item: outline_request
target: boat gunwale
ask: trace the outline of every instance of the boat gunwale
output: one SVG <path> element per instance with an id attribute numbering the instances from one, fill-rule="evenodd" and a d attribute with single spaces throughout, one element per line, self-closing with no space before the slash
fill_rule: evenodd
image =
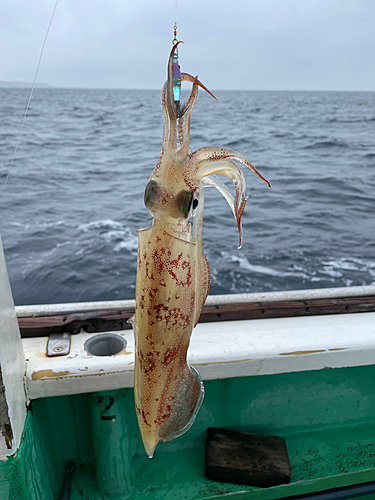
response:
<path id="1" fill-rule="evenodd" d="M 210 323 L 230 321 L 293 317 L 304 317 L 322 315 L 375 312 L 375 286 L 323 289 L 252 294 L 209 296 L 201 312 L 199 323 Z M 32 306 L 16 306 L 19 327 L 23 338 L 34 337 L 44 337 L 54 333 L 66 333 L 76 334 L 83 331 L 90 333 L 110 331 L 120 331 L 132 329 L 129 320 L 135 312 L 135 301 L 116 301 L 38 305 Z"/>
<path id="2" fill-rule="evenodd" d="M 254 293 L 233 294 L 209 295 L 205 303 L 206 306 L 214 306 L 228 304 L 246 304 L 262 302 L 277 302 L 282 301 L 305 300 L 323 299 L 344 298 L 366 296 L 375 296 L 375 285 L 365 285 L 363 286 L 324 288 L 297 290 L 291 290 Z M 64 303 L 31 305 L 21 305 L 15 306 L 17 317 L 33 317 L 53 315 L 64 313 L 81 311 L 110 310 L 116 309 L 131 310 L 135 308 L 135 299 L 123 300 L 97 301 Z"/>

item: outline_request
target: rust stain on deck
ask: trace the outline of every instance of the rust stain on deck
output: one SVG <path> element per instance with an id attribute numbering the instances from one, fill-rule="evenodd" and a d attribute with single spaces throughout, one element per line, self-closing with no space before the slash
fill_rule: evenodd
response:
<path id="1" fill-rule="evenodd" d="M 193 362 L 191 363 L 195 366 L 207 366 L 225 364 L 234 364 L 238 363 L 249 362 L 255 360 L 252 358 L 245 358 L 247 359 L 232 360 L 224 361 L 226 360 L 216 361 L 207 362 L 199 363 Z"/>
<path id="2" fill-rule="evenodd" d="M 133 353 L 131 352 L 130 352 L 125 349 L 116 354 L 112 355 L 112 357 L 114 357 L 122 355 L 128 355 Z"/>
<path id="3" fill-rule="evenodd" d="M 69 371 L 58 372 L 54 372 L 51 370 L 41 370 L 33 373 L 31 377 L 34 382 L 42 378 L 46 379 L 45 380 L 53 378 L 62 378 L 69 375 L 69 379 L 74 378 L 95 377 L 108 375 L 110 376 L 120 374 L 124 374 L 135 371 L 131 368 L 129 369 L 119 370 L 115 371 L 111 371 L 99 370 L 99 372 L 81 373 L 72 373 Z"/>
<path id="4" fill-rule="evenodd" d="M 319 353 L 326 352 L 326 350 L 324 349 L 322 350 L 313 350 L 301 351 L 297 351 L 285 353 L 280 353 L 281 356 L 294 355 L 301 355 Z"/>
<path id="5" fill-rule="evenodd" d="M 50 370 L 40 370 L 36 372 L 33 372 L 32 376 L 32 380 L 36 381 L 42 378 L 51 378 L 62 377 L 70 374 L 70 372 L 69 371 L 65 371 L 55 372 L 53 370 L 49 369 Z"/>

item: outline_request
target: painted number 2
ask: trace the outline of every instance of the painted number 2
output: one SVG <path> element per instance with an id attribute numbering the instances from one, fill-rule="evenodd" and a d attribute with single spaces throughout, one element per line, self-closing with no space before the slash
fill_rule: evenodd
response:
<path id="1" fill-rule="evenodd" d="M 108 400 L 108 403 L 105 408 L 101 411 L 100 415 L 100 419 L 103 420 L 108 420 L 113 421 L 116 419 L 116 415 L 105 415 L 113 405 L 116 399 L 112 396 L 99 396 L 98 399 L 98 404 L 102 404 L 104 400 Z"/>

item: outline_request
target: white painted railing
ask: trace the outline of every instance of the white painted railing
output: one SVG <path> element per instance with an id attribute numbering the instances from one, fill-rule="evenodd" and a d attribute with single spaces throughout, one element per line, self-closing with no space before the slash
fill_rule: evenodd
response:
<path id="1" fill-rule="evenodd" d="M 26 410 L 24 384 L 25 361 L 22 343 L 12 296 L 7 273 L 2 244 L 0 238 L 0 460 L 15 453 L 19 445 L 24 425 L 26 414 Z"/>
<path id="2" fill-rule="evenodd" d="M 241 294 L 219 295 L 209 295 L 205 304 L 210 306 L 228 304 L 265 302 L 299 300 L 330 299 L 348 297 L 370 296 L 375 295 L 375 286 L 372 285 L 368 286 L 344 287 L 316 289 L 270 292 Z M 82 302 L 74 303 L 52 304 L 46 304 L 31 306 L 16 306 L 16 312 L 18 317 L 43 316 L 53 315 L 66 312 L 75 311 L 87 311 L 109 309 L 134 309 L 135 305 L 135 300 L 117 300 L 113 301 Z"/>

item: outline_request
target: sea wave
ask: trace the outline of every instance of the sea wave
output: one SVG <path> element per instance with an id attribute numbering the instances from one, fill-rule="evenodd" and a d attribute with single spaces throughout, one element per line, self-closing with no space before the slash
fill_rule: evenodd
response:
<path id="1" fill-rule="evenodd" d="M 375 261 L 351 257 L 342 257 L 335 259 L 324 259 L 317 257 L 313 259 L 309 258 L 302 264 L 291 263 L 282 270 L 273 267 L 256 264 L 252 264 L 248 258 L 228 253 L 222 251 L 221 255 L 226 262 L 238 263 L 239 268 L 248 272 L 253 276 L 260 275 L 271 277 L 287 279 L 299 279 L 306 283 L 330 282 L 332 286 L 351 286 L 354 282 L 358 285 L 365 284 L 374 284 L 375 272 Z M 281 261 L 275 259 L 275 264 L 279 267 L 282 265 Z"/>
<path id="2" fill-rule="evenodd" d="M 375 93 L 317 92 L 217 92 L 217 102 L 200 95 L 194 109 L 191 126 L 191 150 L 210 145 L 227 146 L 246 156 L 273 185 L 269 191 L 258 178 L 247 172 L 249 200 L 243 216 L 245 232 L 243 249 L 238 254 L 233 250 L 238 239 L 230 210 L 216 190 L 207 192 L 204 225 L 205 250 L 211 269 L 211 294 L 371 284 L 375 282 L 374 190 L 375 146 L 373 128 L 375 113 Z M 163 131 L 163 116 L 159 91 L 112 90 L 35 89 L 32 105 L 7 183 L 0 191 L 0 228 L 16 304 L 124 298 L 134 298 L 137 251 L 137 229 L 150 226 L 150 217 L 143 203 L 144 189 L 160 154 Z M 28 97 L 23 89 L 0 89 L 1 154 L 4 161 L 10 161 Z M 0 179 L 4 182 L 9 162 L 0 166 Z"/>
<path id="3" fill-rule="evenodd" d="M 346 142 L 338 140 L 327 140 L 329 139 L 325 140 L 317 141 L 311 144 L 306 145 L 304 148 L 307 149 L 321 149 L 338 148 L 342 148 L 346 149 L 350 147 L 350 145 Z"/>
<path id="4" fill-rule="evenodd" d="M 81 231 L 86 232 L 90 231 L 103 230 L 105 231 L 118 229 L 123 227 L 123 224 L 117 221 L 110 219 L 105 219 L 103 220 L 91 221 L 87 223 L 82 224 L 78 226 L 78 230 Z"/>
<path id="5" fill-rule="evenodd" d="M 310 278 L 309 274 L 303 272 L 302 268 L 295 267 L 294 270 L 284 271 L 279 271 L 270 267 L 258 265 L 251 264 L 248 258 L 222 252 L 223 257 L 231 262 L 238 262 L 240 268 L 258 274 L 263 274 L 268 276 L 281 277 L 296 277 L 308 279 Z"/>

